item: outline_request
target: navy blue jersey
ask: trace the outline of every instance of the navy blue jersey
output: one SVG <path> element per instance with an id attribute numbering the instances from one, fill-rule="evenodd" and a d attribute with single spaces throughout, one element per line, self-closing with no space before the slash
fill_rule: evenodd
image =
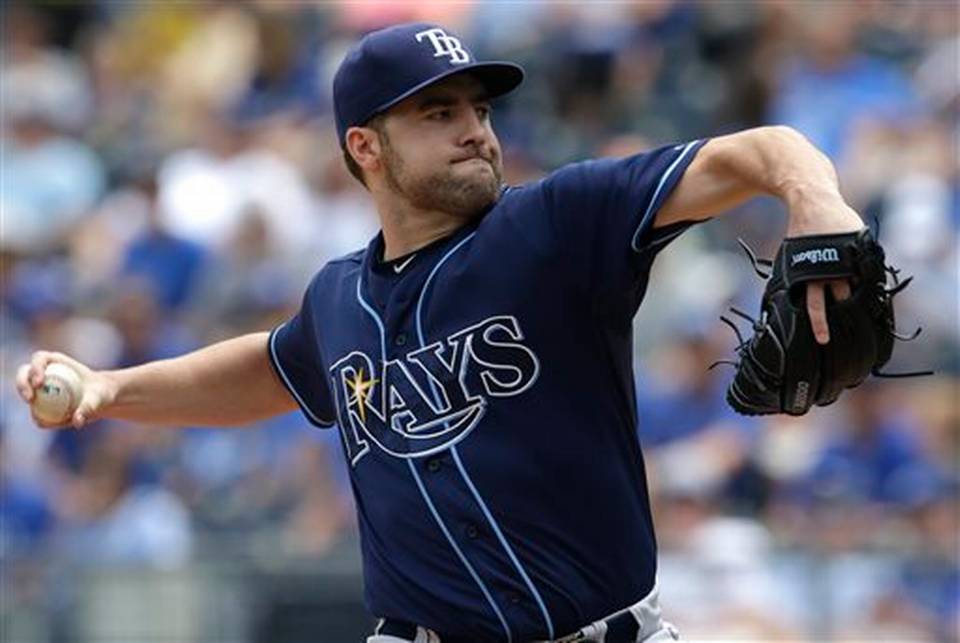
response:
<path id="1" fill-rule="evenodd" d="M 656 547 L 636 423 L 632 367 L 632 319 L 643 297 L 655 254 L 690 224 L 652 228 L 653 218 L 703 143 L 694 141 L 619 160 L 599 160 L 569 165 L 532 184 L 504 189 L 497 203 L 479 219 L 399 262 L 383 263 L 381 235 L 364 250 L 327 264 L 311 281 L 298 314 L 270 334 L 270 353 L 276 370 L 312 424 L 339 427 L 358 510 L 367 604 L 373 615 L 400 619 L 475 641 L 556 638 L 638 601 L 654 586 Z"/>

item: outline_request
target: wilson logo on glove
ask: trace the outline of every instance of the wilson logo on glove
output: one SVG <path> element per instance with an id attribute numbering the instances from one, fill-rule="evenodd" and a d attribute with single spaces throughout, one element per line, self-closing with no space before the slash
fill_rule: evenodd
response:
<path id="1" fill-rule="evenodd" d="M 855 233 L 788 238 L 784 240 L 774 261 L 758 259 L 746 244 L 740 240 L 756 272 L 767 281 L 758 319 L 732 307 L 730 311 L 751 323 L 754 334 L 746 340 L 731 319 L 720 316 L 738 335 L 737 360 L 719 360 L 710 367 L 723 363 L 735 365 L 737 372 L 727 391 L 727 402 L 739 413 L 750 415 L 778 413 L 802 415 L 814 405 L 825 406 L 834 402 L 844 390 L 858 386 L 869 376 L 898 377 L 925 375 L 931 372 L 887 373 L 880 370 L 891 357 L 894 340 L 911 340 L 919 334 L 919 328 L 910 335 L 901 335 L 895 328 L 893 298 L 910 283 L 910 278 L 900 281 L 896 269 L 886 265 L 883 250 L 868 229 Z M 830 343 L 819 346 L 813 334 L 804 296 L 799 299 L 790 295 L 794 288 L 821 279 L 847 279 L 853 281 L 851 297 L 843 302 L 828 301 L 826 310 L 830 332 Z"/>
<path id="2" fill-rule="evenodd" d="M 791 267 L 805 261 L 814 264 L 832 262 L 840 262 L 839 254 L 836 248 L 820 248 L 808 250 L 791 256 Z"/>

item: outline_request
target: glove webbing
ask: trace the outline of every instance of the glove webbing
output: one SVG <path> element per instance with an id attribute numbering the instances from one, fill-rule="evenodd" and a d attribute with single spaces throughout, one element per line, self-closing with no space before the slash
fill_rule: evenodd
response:
<path id="1" fill-rule="evenodd" d="M 739 329 L 730 318 L 721 314 L 720 319 L 733 330 L 737 338 L 738 343 L 734 350 L 740 359 L 738 361 L 723 359 L 714 362 L 708 367 L 708 371 L 721 364 L 739 367 L 746 356 L 745 351 L 749 341 L 744 339 Z M 743 239 L 738 237 L 737 241 L 746 254 L 755 273 L 766 282 L 772 273 L 763 271 L 760 266 L 768 268 L 773 266 L 773 260 L 759 258 Z M 913 275 L 900 282 L 899 277 L 900 270 L 884 264 L 884 269 L 894 281 L 892 288 L 883 288 L 883 296 L 891 300 L 908 286 L 913 281 Z M 934 370 L 913 371 L 892 373 L 873 368 L 870 374 L 883 378 L 903 378 L 934 375 Z M 755 333 L 759 333 L 767 329 L 767 322 L 764 315 L 758 320 L 731 305 L 729 311 L 750 322 Z M 922 333 L 922 328 L 918 326 L 911 334 L 905 335 L 892 328 L 888 329 L 890 336 L 895 340 L 906 342 L 915 340 Z M 758 368 L 771 377 L 779 379 L 778 375 L 770 373 L 752 360 L 748 364 L 754 368 Z M 777 339 L 775 333 L 769 333 L 772 338 Z"/>

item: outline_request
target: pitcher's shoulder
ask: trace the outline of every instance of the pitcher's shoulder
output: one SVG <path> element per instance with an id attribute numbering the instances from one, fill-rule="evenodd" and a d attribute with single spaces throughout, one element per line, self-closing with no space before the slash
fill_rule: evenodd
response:
<path id="1" fill-rule="evenodd" d="M 367 248 L 362 248 L 330 260 L 321 270 L 321 272 L 328 269 L 332 270 L 345 269 L 362 265 L 364 255 Z"/>
<path id="2" fill-rule="evenodd" d="M 308 291 L 315 292 L 319 290 L 328 291 L 335 290 L 355 281 L 357 273 L 362 269 L 364 253 L 367 249 L 360 249 L 330 260 L 313 276 L 308 287 Z"/>
<path id="3" fill-rule="evenodd" d="M 484 219 L 493 220 L 504 218 L 510 219 L 521 213 L 537 207 L 542 203 L 542 190 L 543 178 L 516 185 L 504 185 L 494 207 Z"/>
<path id="4" fill-rule="evenodd" d="M 501 191 L 496 210 L 508 215 L 533 208 L 545 208 L 557 182 L 562 183 L 567 180 L 567 175 L 574 173 L 577 168 L 586 167 L 597 161 L 590 160 L 565 165 L 541 176 L 532 178 L 525 182 L 514 185 L 504 185 Z"/>

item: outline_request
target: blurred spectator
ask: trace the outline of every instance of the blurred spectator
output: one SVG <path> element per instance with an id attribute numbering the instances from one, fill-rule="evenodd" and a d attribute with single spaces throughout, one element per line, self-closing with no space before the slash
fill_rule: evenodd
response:
<path id="1" fill-rule="evenodd" d="M 435 5 L 414 0 L 372 0 L 368 2 L 359 3 L 348 0 L 336 0 L 335 5 L 337 10 L 335 15 L 342 26 L 356 33 L 363 33 L 395 23 L 407 21 L 432 21 L 458 28 L 461 22 L 477 3 L 473 0 Z"/>
<path id="2" fill-rule="evenodd" d="M 907 79 L 898 69 L 878 59 L 861 55 L 856 49 L 856 37 L 861 15 L 855 3 L 834 3 L 827 5 L 798 3 L 789 6 L 797 23 L 800 49 L 796 58 L 790 60 L 781 75 L 773 99 L 769 116 L 769 122 L 793 126 L 807 136 L 831 158 L 842 159 L 850 134 L 866 119 L 882 119 L 897 122 L 916 116 L 923 109 L 917 95 Z"/>
<path id="3" fill-rule="evenodd" d="M 206 260 L 206 251 L 204 247 L 194 242 L 174 236 L 165 229 L 156 201 L 156 183 L 152 176 L 141 182 L 141 192 L 147 198 L 148 208 L 147 227 L 140 236 L 133 239 L 126 249 L 120 273 L 121 278 L 141 278 L 148 284 L 158 304 L 166 311 L 174 311 L 184 306 L 201 278 Z"/>
<path id="4" fill-rule="evenodd" d="M 282 13 L 268 13 L 259 17 L 257 24 L 258 47 L 256 60 L 247 88 L 234 100 L 233 111 L 245 119 L 264 118 L 273 115 L 281 114 L 288 118 L 308 118 L 316 116 L 323 104 L 320 71 L 315 59 L 314 42 L 302 36 L 303 28 L 310 25 L 310 15 L 286 15 Z"/>
<path id="5" fill-rule="evenodd" d="M 22 252 L 42 252 L 50 249 L 101 195 L 105 181 L 104 170 L 98 155 L 70 133 L 79 129 L 90 115 L 91 97 L 85 69 L 73 55 L 49 46 L 46 20 L 26 5 L 18 4 L 5 9 L 2 67 L 0 73 L 0 107 L 3 114 L 2 144 L 0 151 L 0 207 L 4 214 L 2 246 Z"/>
<path id="6" fill-rule="evenodd" d="M 75 562 L 87 564 L 133 564 L 154 567 L 175 567 L 187 562 L 191 552 L 192 538 L 188 513 L 180 500 L 170 492 L 155 484 L 136 484 L 133 475 L 134 462 L 123 441 L 105 440 L 89 453 L 79 476 L 64 488 L 60 510 L 65 522 L 62 540 L 65 549 Z"/>
<path id="7" fill-rule="evenodd" d="M 658 483 L 664 491 L 715 495 L 729 507 L 745 507 L 755 509 L 762 503 L 765 495 L 764 484 L 750 458 L 760 424 L 755 419 L 737 415 L 726 402 L 726 383 L 706 368 L 728 350 L 719 339 L 717 329 L 712 333 L 698 327 L 688 327 L 658 360 L 659 372 L 653 377 L 638 377 L 638 419 L 640 439 L 657 471 Z"/>
<path id="8" fill-rule="evenodd" d="M 919 537 L 911 555 L 902 563 L 898 585 L 894 590 L 892 598 L 897 602 L 893 607 L 913 612 L 912 619 L 926 631 L 934 631 L 941 640 L 948 641 L 960 634 L 960 556 L 956 545 L 958 510 L 960 506 L 960 495 L 955 484 L 937 490 L 935 495 L 912 512 L 911 517 Z"/>
<path id="9" fill-rule="evenodd" d="M 824 500 L 833 502 L 890 504 L 908 506 L 926 495 L 931 485 L 938 483 L 940 474 L 933 463 L 924 456 L 919 443 L 917 421 L 906 409 L 895 409 L 884 396 L 883 384 L 868 382 L 847 393 L 846 414 L 842 425 L 832 434 L 812 472 L 808 483 L 812 492 Z"/>
<path id="10" fill-rule="evenodd" d="M 128 21 L 128 39 L 124 44 L 134 49 L 138 47 L 149 57 L 161 56 L 156 62 L 164 87 L 170 93 L 161 99 L 175 114 L 184 118 L 187 132 L 196 133 L 203 130 L 192 129 L 206 113 L 223 111 L 241 95 L 254 70 L 258 56 L 268 55 L 260 49 L 266 44 L 258 35 L 260 28 L 256 16 L 240 3 L 221 3 L 174 5 L 143 3 L 136 6 L 137 17 Z M 144 30 L 159 37 L 180 34 L 179 40 L 171 47 L 143 47 L 141 37 Z M 165 15 L 169 29 L 161 30 L 156 27 Z M 181 29 L 171 28 L 178 21 Z"/>
<path id="11" fill-rule="evenodd" d="M 933 500 L 916 511 L 915 518 L 923 543 L 902 566 L 900 582 L 896 596 L 906 597 L 904 608 L 916 610 L 919 623 L 929 631 L 936 632 L 940 639 L 946 641 L 957 636 L 960 619 L 960 555 L 957 550 L 955 537 L 958 517 L 958 495 L 955 487 L 951 490 L 946 490 Z"/>
<path id="12" fill-rule="evenodd" d="M 273 252 L 274 244 L 273 233 L 262 211 L 252 206 L 243 213 L 215 257 L 211 259 L 209 267 L 198 286 L 197 296 L 203 303 L 203 314 L 207 322 L 216 321 L 241 333 L 256 329 L 256 323 L 265 311 L 286 308 L 288 303 L 298 297 L 301 283 L 294 283 L 292 272 L 283 260 Z"/>
<path id="13" fill-rule="evenodd" d="M 219 534 L 227 543 L 240 545 L 246 536 L 273 544 L 290 555 L 320 555 L 330 548 L 354 519 L 348 478 L 342 462 L 334 462 L 340 456 L 337 432 L 327 430 L 318 438 L 316 428 L 305 427 L 296 412 L 259 422 L 253 431 L 222 431 L 199 429 L 187 432 L 180 446 L 179 466 L 173 474 L 174 486 L 187 501 L 197 525 L 207 534 Z"/>
<path id="14" fill-rule="evenodd" d="M 916 77 L 918 88 L 932 106 L 946 117 L 953 117 L 954 128 L 958 125 L 956 118 L 960 112 L 960 76 L 958 72 L 960 53 L 960 37 L 954 33 L 932 44 L 926 57 L 917 70 Z M 950 18 L 947 14 L 943 18 Z"/>
<path id="15" fill-rule="evenodd" d="M 121 342 L 120 352 L 115 367 L 127 367 L 150 361 L 177 356 L 197 347 L 197 342 L 188 328 L 177 320 L 163 314 L 159 303 L 148 284 L 134 278 L 118 283 L 110 303 L 109 318 L 119 334 Z"/>
<path id="16" fill-rule="evenodd" d="M 48 16 L 24 3 L 14 3 L 4 8 L 2 58 L 0 66 L 0 100 L 5 118 L 22 118 L 28 113 L 56 130 L 76 133 L 92 116 L 93 99 L 89 85 L 87 69 L 74 53 L 52 46 L 52 29 Z"/>
<path id="17" fill-rule="evenodd" d="M 671 606 L 671 618 L 690 640 L 714 639 L 720 631 L 728 640 L 783 640 L 795 638 L 798 634 L 795 624 L 800 618 L 787 607 L 797 604 L 796 587 L 775 579 L 773 562 L 774 542 L 767 528 L 754 518 L 725 516 L 718 509 L 716 499 L 709 494 L 666 493 L 655 517 L 661 539 L 671 543 L 662 552 L 658 579 L 665 602 Z"/>
<path id="18" fill-rule="evenodd" d="M 271 252 L 281 258 L 299 258 L 313 246 L 312 224 L 314 213 L 310 190 L 296 167 L 276 154 L 257 145 L 255 123 L 235 120 L 221 120 L 211 117 L 205 132 L 202 146 L 175 152 L 166 159 L 158 174 L 159 201 L 163 224 L 170 233 L 191 240 L 208 248 L 219 250 L 242 222 L 246 212 L 253 206 L 262 212 L 268 225 L 272 242 Z"/>
<path id="19" fill-rule="evenodd" d="M 904 541 L 906 555 L 901 555 L 887 581 L 879 587 L 872 598 L 860 613 L 847 615 L 838 634 L 853 639 L 898 637 L 904 640 L 931 640 L 949 642 L 956 641 L 960 630 L 960 555 L 956 546 L 958 498 L 955 487 L 944 486 L 909 513 Z"/>
<path id="20" fill-rule="evenodd" d="M 317 252 L 313 257 L 311 275 L 316 265 L 365 247 L 379 230 L 378 216 L 362 186 L 348 173 L 338 149 L 334 152 L 318 153 L 318 175 L 317 184 L 320 189 L 316 206 L 317 218 L 316 222 Z"/>
<path id="21" fill-rule="evenodd" d="M 47 251 L 84 217 L 100 196 L 105 184 L 104 169 L 97 155 L 82 142 L 59 131 L 37 105 L 7 106 L 4 111 L 8 126 L 4 132 L 0 157 L 0 206 L 4 213 L 2 244 L 4 248 L 26 253 Z"/>
<path id="22" fill-rule="evenodd" d="M 24 557 L 43 549 L 55 523 L 53 514 L 43 493 L 36 487 L 19 477 L 9 470 L 9 456 L 5 448 L 7 430 L 0 428 L 0 565 Z"/>

